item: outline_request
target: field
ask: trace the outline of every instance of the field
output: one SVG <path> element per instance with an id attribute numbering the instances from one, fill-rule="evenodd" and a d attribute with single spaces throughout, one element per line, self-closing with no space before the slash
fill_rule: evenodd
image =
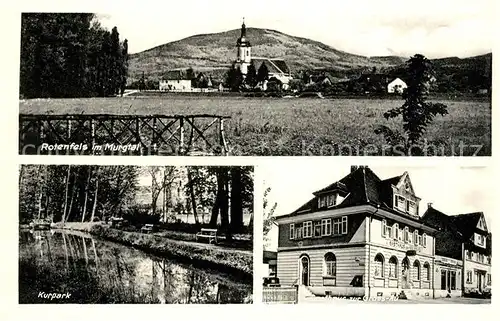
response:
<path id="1" fill-rule="evenodd" d="M 166 95 L 157 97 L 90 98 L 72 99 L 37 99 L 20 101 L 20 113 L 35 114 L 99 113 L 122 114 L 163 114 L 167 115 L 205 113 L 224 115 L 231 117 L 226 126 L 226 133 L 231 155 L 285 155 L 289 156 L 332 155 L 389 155 L 388 148 L 383 137 L 373 132 L 378 125 L 386 125 L 395 129 L 402 127 L 400 118 L 388 121 L 383 118 L 383 112 L 402 105 L 403 100 L 385 99 L 361 99 L 269 98 L 190 96 Z M 428 155 L 453 156 L 491 155 L 491 103 L 484 101 L 470 101 L 438 100 L 448 106 L 449 114 L 443 117 L 438 116 L 425 134 Z M 392 146 L 392 154 L 398 154 Z"/>

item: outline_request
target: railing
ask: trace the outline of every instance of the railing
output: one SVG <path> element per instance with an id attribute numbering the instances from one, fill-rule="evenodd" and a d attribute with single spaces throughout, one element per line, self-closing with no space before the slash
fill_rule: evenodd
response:
<path id="1" fill-rule="evenodd" d="M 296 287 L 264 287 L 263 292 L 263 303 L 288 303 L 293 304 L 297 303 L 298 297 L 298 291 Z"/>
<path id="2" fill-rule="evenodd" d="M 19 154 L 113 155 L 227 155 L 229 151 L 225 137 L 224 120 L 230 118 L 226 116 L 204 114 L 194 115 L 134 115 L 88 114 L 39 115 L 19 114 Z"/>

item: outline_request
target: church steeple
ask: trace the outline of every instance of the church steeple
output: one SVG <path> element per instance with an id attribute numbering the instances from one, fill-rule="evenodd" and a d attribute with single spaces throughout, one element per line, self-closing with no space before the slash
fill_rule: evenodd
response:
<path id="1" fill-rule="evenodd" d="M 251 46 L 250 42 L 246 39 L 246 27 L 244 17 L 243 20 L 241 28 L 241 34 L 237 41 L 237 46 L 246 47 L 251 47 Z"/>
<path id="2" fill-rule="evenodd" d="M 251 46 L 250 42 L 246 39 L 246 27 L 244 17 L 241 27 L 241 34 L 237 41 L 237 58 L 235 62 L 235 66 L 240 69 L 241 73 L 245 76 L 247 72 L 247 69 L 251 62 Z"/>
<path id="3" fill-rule="evenodd" d="M 246 27 L 244 18 L 243 16 L 243 20 L 241 28 L 241 38 L 247 37 L 246 36 Z"/>

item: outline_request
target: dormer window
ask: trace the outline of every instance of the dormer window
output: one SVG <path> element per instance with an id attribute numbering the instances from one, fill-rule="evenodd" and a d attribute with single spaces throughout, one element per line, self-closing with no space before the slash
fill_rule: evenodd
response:
<path id="1" fill-rule="evenodd" d="M 478 246 L 485 248 L 486 246 L 486 237 L 477 233 L 474 234 L 475 244 Z"/>
<path id="2" fill-rule="evenodd" d="M 394 207 L 397 209 L 401 210 L 401 211 L 405 212 L 406 208 L 406 200 L 403 196 L 399 195 L 395 195 L 394 203 Z"/>
<path id="3" fill-rule="evenodd" d="M 417 214 L 417 209 L 415 201 L 407 200 L 406 205 L 406 212 L 410 214 L 415 215 Z"/>
<path id="4" fill-rule="evenodd" d="M 341 203 L 341 202 L 346 198 L 337 193 L 330 193 L 332 194 L 327 194 L 318 196 L 318 208 L 323 209 L 321 208 L 326 208 L 335 206 Z"/>

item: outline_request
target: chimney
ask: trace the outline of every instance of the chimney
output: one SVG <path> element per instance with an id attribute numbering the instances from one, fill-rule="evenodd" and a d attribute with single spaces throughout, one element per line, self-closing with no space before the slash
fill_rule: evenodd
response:
<path id="1" fill-rule="evenodd" d="M 431 202 L 427 203 L 428 207 L 428 208 L 432 208 L 432 204 L 434 203 Z"/>
<path id="2" fill-rule="evenodd" d="M 351 166 L 350 173 L 351 171 L 351 173 L 357 170 L 358 168 L 358 166 L 352 165 Z"/>

